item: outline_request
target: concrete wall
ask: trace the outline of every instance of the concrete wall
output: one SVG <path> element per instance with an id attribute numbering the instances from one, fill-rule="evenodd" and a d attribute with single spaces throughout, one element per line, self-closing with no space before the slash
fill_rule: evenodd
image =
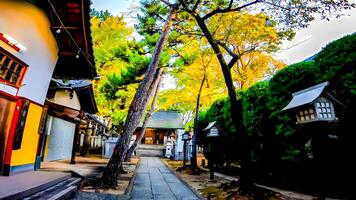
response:
<path id="1" fill-rule="evenodd" d="M 17 1 L 9 0 L 0 0 L 0 32 L 9 35 L 25 46 L 27 50 L 23 52 L 17 52 L 4 42 L 0 41 L 0 46 L 24 62 L 29 66 L 23 81 L 24 86 L 20 87 L 18 92 L 18 96 L 21 96 L 43 105 L 44 103 L 47 91 L 54 68 L 58 58 L 57 53 L 58 51 L 56 42 L 50 30 L 50 23 L 45 13 L 41 10 L 33 5 L 22 0 Z"/>

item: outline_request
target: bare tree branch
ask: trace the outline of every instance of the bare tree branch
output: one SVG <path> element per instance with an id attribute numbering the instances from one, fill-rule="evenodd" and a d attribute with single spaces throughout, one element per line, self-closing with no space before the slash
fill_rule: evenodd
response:
<path id="1" fill-rule="evenodd" d="M 179 3 L 184 9 L 185 10 L 190 13 L 195 13 L 190 9 L 189 9 L 187 5 L 184 1 L 185 0 L 178 0 Z"/>
<path id="2" fill-rule="evenodd" d="M 232 58 L 229 63 L 228 66 L 229 69 L 231 69 L 238 60 L 239 58 L 239 56 L 236 56 L 232 57 Z"/>
<path id="3" fill-rule="evenodd" d="M 216 40 L 217 44 L 224 48 L 226 52 L 228 52 L 230 56 L 234 57 L 238 57 L 229 47 L 228 48 L 226 44 L 220 41 Z"/>
<path id="4" fill-rule="evenodd" d="M 200 3 L 201 1 L 202 0 L 197 0 L 197 1 L 194 6 L 192 10 L 194 13 Z"/>
<path id="5" fill-rule="evenodd" d="M 203 20 L 205 20 L 216 14 L 220 13 L 224 13 L 231 12 L 240 11 L 242 9 L 257 3 L 261 2 L 261 0 L 256 0 L 252 2 L 246 4 L 235 8 L 231 8 L 230 5 L 231 4 L 233 0 L 231 0 L 229 5 L 228 7 L 224 9 L 218 8 L 209 13 L 202 17 Z"/>
<path id="6" fill-rule="evenodd" d="M 161 2 L 162 2 L 171 8 L 175 7 L 176 5 L 177 4 L 173 4 L 168 1 L 170 0 L 161 0 Z"/>

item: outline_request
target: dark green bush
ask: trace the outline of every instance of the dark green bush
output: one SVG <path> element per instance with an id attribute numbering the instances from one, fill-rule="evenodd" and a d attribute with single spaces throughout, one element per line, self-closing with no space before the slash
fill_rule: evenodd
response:
<path id="1" fill-rule="evenodd" d="M 296 125 L 296 120 L 293 112 L 282 110 L 292 98 L 292 93 L 325 81 L 329 81 L 330 83 L 326 90 L 338 101 L 335 105 L 336 112 L 339 122 L 335 124 L 337 132 L 340 138 L 343 153 L 340 157 L 343 161 L 345 166 L 349 167 L 346 173 L 355 174 L 351 167 L 356 167 L 352 162 L 354 161 L 356 146 L 354 144 L 356 137 L 353 133 L 355 118 L 353 113 L 356 113 L 355 103 L 356 97 L 356 35 L 354 34 L 340 39 L 329 44 L 317 55 L 314 61 L 302 62 L 288 66 L 275 74 L 271 80 L 255 84 L 245 91 L 239 93 L 239 99 L 243 120 L 243 127 L 238 127 L 236 132 L 231 120 L 230 107 L 230 102 L 228 98 L 216 101 L 206 112 L 202 113 L 200 123 L 202 127 L 212 121 L 217 121 L 218 126 L 226 133 L 226 137 L 223 143 L 220 144 L 222 150 L 221 154 L 225 156 L 229 150 L 234 154 L 238 154 L 238 140 L 230 140 L 240 132 L 248 135 L 247 139 L 251 161 L 255 161 L 263 163 L 267 165 L 281 161 L 295 162 L 303 162 L 308 161 L 307 152 L 310 151 L 310 146 L 306 145 L 307 141 L 314 136 L 315 132 L 309 130 L 309 126 Z"/>

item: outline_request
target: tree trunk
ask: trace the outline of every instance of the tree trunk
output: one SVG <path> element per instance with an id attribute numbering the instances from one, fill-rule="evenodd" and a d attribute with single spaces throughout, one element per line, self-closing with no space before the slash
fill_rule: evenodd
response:
<path id="1" fill-rule="evenodd" d="M 161 83 L 162 78 L 163 68 L 160 68 L 157 73 L 158 73 L 159 77 L 155 80 L 155 85 L 154 83 L 155 90 L 153 91 L 152 92 L 150 96 L 151 97 L 154 91 L 153 98 L 151 105 L 151 108 L 147 113 L 143 122 L 142 128 L 138 134 L 135 141 L 129 149 L 127 153 L 125 161 L 129 161 L 133 153 L 137 147 L 141 142 L 142 138 L 143 138 L 147 123 L 155 109 L 156 101 L 159 92 L 159 88 Z"/>
<path id="2" fill-rule="evenodd" d="M 88 126 L 84 139 L 83 145 L 81 153 L 81 157 L 82 156 L 88 157 L 90 153 L 89 153 L 91 141 L 91 136 L 93 132 L 93 130 L 90 126 L 90 129 L 88 124 Z"/>
<path id="3" fill-rule="evenodd" d="M 155 47 L 155 50 L 152 56 L 152 58 L 144 78 L 141 82 L 133 99 L 129 108 L 123 131 L 120 138 L 115 146 L 113 154 L 108 163 L 105 170 L 102 178 L 103 184 L 110 186 L 116 186 L 118 177 L 119 168 L 124 160 L 128 149 L 130 139 L 132 135 L 136 129 L 140 121 L 142 115 L 147 106 L 148 102 L 149 95 L 153 89 L 153 85 L 154 79 L 158 77 L 156 72 L 159 65 L 165 42 L 167 41 L 169 31 L 172 25 L 172 19 L 175 18 L 175 10 L 172 9 L 169 14 L 167 18 L 160 37 Z"/>
<path id="4" fill-rule="evenodd" d="M 197 127 L 199 119 L 200 100 L 200 99 L 203 86 L 206 80 L 207 72 L 207 66 L 205 66 L 204 71 L 203 79 L 202 79 L 201 83 L 197 97 L 196 106 L 195 116 L 194 123 L 194 132 L 192 142 L 192 152 L 191 163 L 191 167 L 192 169 L 196 169 L 197 167 L 197 153 L 196 149 L 197 147 L 196 143 L 197 131 Z"/>
<path id="5" fill-rule="evenodd" d="M 78 124 L 77 123 L 75 127 L 74 140 L 73 138 L 72 152 L 70 164 L 75 164 L 76 151 L 78 150 L 78 142 L 80 139 L 80 125 Z"/>
<path id="6" fill-rule="evenodd" d="M 233 62 L 227 63 L 216 41 L 204 21 L 200 16 L 192 14 L 195 18 L 197 23 L 211 46 L 218 60 L 222 70 L 226 86 L 228 90 L 228 93 L 231 104 L 231 116 L 234 126 L 235 124 L 236 131 L 239 127 L 239 140 L 241 141 L 239 144 L 239 149 L 241 153 L 240 162 L 241 160 L 240 188 L 243 190 L 249 190 L 252 184 L 250 178 L 247 167 L 248 167 L 248 151 L 247 146 L 248 146 L 247 142 L 247 138 L 244 132 L 242 124 L 242 113 L 239 109 L 236 92 L 234 86 L 230 69 L 235 63 L 236 65 L 237 60 L 232 59 Z"/>

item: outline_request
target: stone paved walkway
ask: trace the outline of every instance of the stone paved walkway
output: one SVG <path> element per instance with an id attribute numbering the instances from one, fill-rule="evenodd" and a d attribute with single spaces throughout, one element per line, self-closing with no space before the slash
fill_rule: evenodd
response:
<path id="1" fill-rule="evenodd" d="M 148 200 L 152 199 L 169 200 L 198 200 L 199 198 L 185 185 L 165 166 L 159 158 L 155 157 L 141 157 L 141 161 L 139 166 L 136 172 L 136 176 L 133 187 L 131 195 L 131 199 L 136 200 Z"/>

